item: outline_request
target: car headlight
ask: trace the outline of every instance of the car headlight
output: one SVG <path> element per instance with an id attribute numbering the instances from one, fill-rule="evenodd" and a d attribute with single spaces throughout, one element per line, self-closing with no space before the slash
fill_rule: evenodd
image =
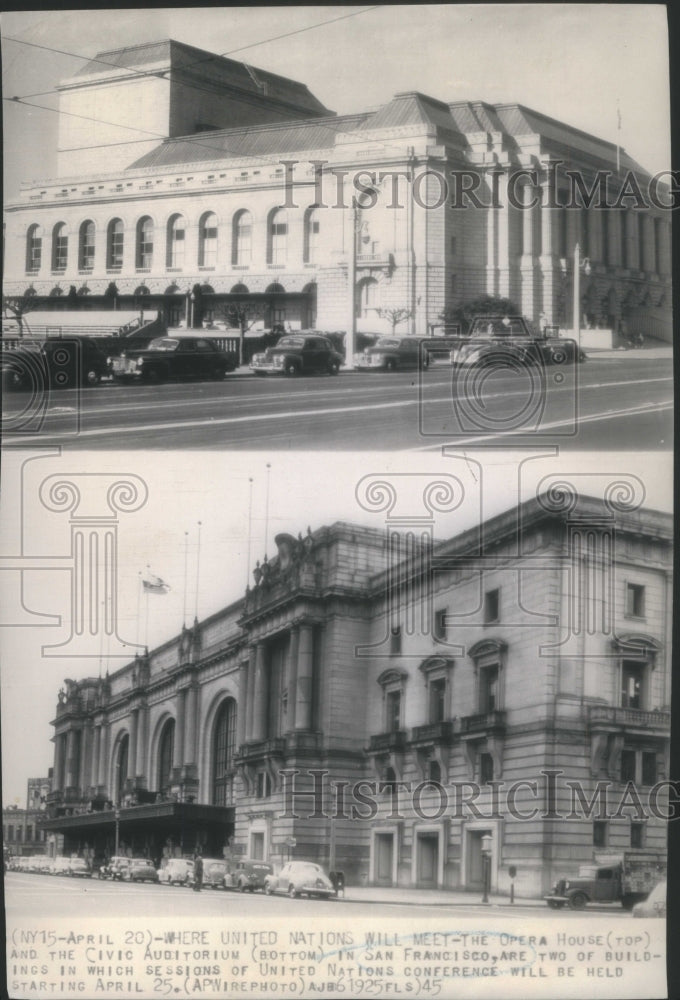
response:
<path id="1" fill-rule="evenodd" d="M 138 358 L 136 362 L 136 366 L 137 368 L 141 368 L 143 366 L 144 362 L 142 358 Z"/>

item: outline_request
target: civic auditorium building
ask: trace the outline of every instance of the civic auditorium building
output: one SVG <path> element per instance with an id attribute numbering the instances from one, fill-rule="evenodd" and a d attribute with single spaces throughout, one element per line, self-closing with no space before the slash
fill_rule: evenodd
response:
<path id="1" fill-rule="evenodd" d="M 425 335 L 440 324 L 440 314 L 484 293 L 511 298 L 529 319 L 571 328 L 575 244 L 588 261 L 580 285 L 583 326 L 619 329 L 626 325 L 650 336 L 671 340 L 669 191 L 616 146 L 521 105 L 463 101 L 446 103 L 417 92 L 401 93 L 379 108 L 340 116 L 326 109 L 301 83 L 171 40 L 101 52 L 61 85 L 57 177 L 26 181 L 17 200 L 6 206 L 5 294 L 33 297 L 41 310 L 105 308 L 157 310 L 169 327 L 221 318 L 229 304 L 247 302 L 258 319 L 253 330 L 275 326 L 373 332 L 390 329 L 388 309 L 408 313 L 398 332 Z M 575 175 L 594 196 L 579 201 Z M 605 196 L 599 182 L 609 173 Z"/>
<path id="2" fill-rule="evenodd" d="M 664 789 L 650 812 L 650 791 L 668 778 L 671 662 L 671 516 L 631 505 L 613 495 L 572 501 L 548 491 L 445 542 L 434 542 L 426 517 L 408 531 L 392 520 L 388 531 L 338 522 L 301 536 L 277 535 L 277 556 L 256 566 L 253 586 L 236 602 L 109 675 L 66 681 L 58 700 L 54 725 L 54 769 L 44 830 L 64 836 L 64 849 L 93 859 L 124 852 L 160 859 L 201 849 L 208 856 L 248 855 L 281 865 L 291 854 L 345 872 L 348 882 L 475 889 L 482 887 L 482 837 L 490 837 L 491 887 L 507 892 L 514 866 L 517 893 L 537 896 L 600 849 L 613 852 L 632 847 L 665 849 Z"/>

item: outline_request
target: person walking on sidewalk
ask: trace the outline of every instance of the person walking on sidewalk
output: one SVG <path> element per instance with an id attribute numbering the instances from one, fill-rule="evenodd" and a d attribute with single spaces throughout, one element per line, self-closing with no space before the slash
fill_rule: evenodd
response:
<path id="1" fill-rule="evenodd" d="M 202 888 L 203 874 L 203 862 L 200 850 L 195 852 L 194 861 L 194 882 L 193 887 L 194 891 L 200 892 Z"/>

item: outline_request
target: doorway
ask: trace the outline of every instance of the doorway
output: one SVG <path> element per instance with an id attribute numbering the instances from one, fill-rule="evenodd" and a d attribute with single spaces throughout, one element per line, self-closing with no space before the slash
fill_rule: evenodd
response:
<path id="1" fill-rule="evenodd" d="M 416 872 L 417 886 L 424 888 L 436 888 L 438 883 L 439 855 L 439 833 L 431 833 L 417 833 L 416 848 L 417 853 Z"/>
<path id="2" fill-rule="evenodd" d="M 482 837 L 493 834 L 492 829 L 468 830 L 467 855 L 467 887 L 471 889 L 482 890 L 484 886 L 484 866 L 482 850 Z"/>
<path id="3" fill-rule="evenodd" d="M 375 854 L 375 880 L 376 884 L 387 886 L 393 884 L 394 839 L 394 835 L 390 833 L 375 834 L 374 846 Z"/>

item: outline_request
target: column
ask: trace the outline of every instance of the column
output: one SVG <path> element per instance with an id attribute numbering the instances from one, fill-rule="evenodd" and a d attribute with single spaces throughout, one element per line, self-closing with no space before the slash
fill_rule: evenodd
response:
<path id="1" fill-rule="evenodd" d="M 101 724 L 97 724 L 94 729 L 91 784 L 97 786 L 102 783 L 99 780 L 99 775 L 101 752 L 101 741 L 102 733 Z"/>
<path id="2" fill-rule="evenodd" d="M 255 659 L 256 655 L 256 646 L 252 645 L 249 650 L 249 660 L 247 666 L 247 692 L 246 711 L 245 734 L 245 741 L 252 741 L 253 723 L 254 689 Z"/>
<path id="3" fill-rule="evenodd" d="M 263 740 L 266 736 L 267 728 L 267 684 L 264 643 L 260 642 L 256 646 L 254 682 L 253 709 L 253 719 L 252 740 L 257 741 Z"/>
<path id="4" fill-rule="evenodd" d="M 82 789 L 81 794 L 85 794 L 85 789 L 91 784 L 89 772 L 91 761 L 92 737 L 92 730 L 91 726 L 85 726 L 81 731 L 81 742 L 79 763 L 78 770 L 78 786 Z"/>
<path id="5" fill-rule="evenodd" d="M 236 740 L 237 748 L 244 744 L 246 737 L 246 723 L 248 696 L 248 662 L 244 661 L 239 666 L 239 678 L 237 712 L 237 738 Z"/>
<path id="6" fill-rule="evenodd" d="M 534 319 L 540 310 L 535 300 L 536 295 L 534 269 L 535 265 L 534 252 L 534 241 L 535 209 L 532 203 L 537 196 L 532 186 L 527 183 L 522 189 L 522 214 L 521 218 L 522 232 L 522 254 L 520 263 L 521 275 L 521 306 L 523 314 Z"/>
<path id="7" fill-rule="evenodd" d="M 313 675 L 313 634 L 311 625 L 301 625 L 299 630 L 297 667 L 295 726 L 297 730 L 307 730 L 311 728 L 312 695 Z"/>
<path id="8" fill-rule="evenodd" d="M 107 779 L 109 751 L 109 730 L 108 725 L 102 724 L 101 743 L 100 750 L 98 774 L 98 785 L 107 786 L 107 795 L 111 794 L 108 784 Z"/>
<path id="9" fill-rule="evenodd" d="M 294 730 L 296 726 L 297 679 L 298 669 L 299 628 L 296 626 L 291 630 L 288 660 L 288 712 L 287 727 L 288 731 Z"/>
<path id="10" fill-rule="evenodd" d="M 504 170 L 499 179 L 498 192 L 499 207 L 497 211 L 498 221 L 497 259 L 498 277 L 498 287 L 497 294 L 501 297 L 510 297 L 510 271 L 509 238 L 510 207 L 508 201 L 508 176 Z"/>
<path id="11" fill-rule="evenodd" d="M 193 683 L 186 691 L 185 734 L 184 763 L 189 764 L 196 763 L 196 750 L 195 746 L 196 734 L 197 687 Z"/>
<path id="12" fill-rule="evenodd" d="M 54 760 L 53 781 L 53 791 L 59 791 L 63 789 L 64 769 L 64 753 L 63 734 L 58 734 L 55 738 Z"/>
<path id="13" fill-rule="evenodd" d="M 137 746 L 138 720 L 138 709 L 134 708 L 130 715 L 129 739 L 128 746 L 128 778 L 133 778 L 136 776 Z"/>
<path id="14" fill-rule="evenodd" d="M 66 738 L 66 760 L 65 787 L 71 787 L 75 784 L 74 765 L 73 755 L 74 751 L 75 734 L 73 729 L 69 729 Z"/>
<path id="15" fill-rule="evenodd" d="M 552 324 L 558 320 L 557 311 L 556 294 L 562 277 L 555 273 L 555 263 L 553 259 L 553 235 L 557 218 L 556 209 L 550 208 L 551 188 L 548 180 L 543 180 L 541 187 L 540 227 L 541 233 L 541 244 L 540 259 L 542 274 L 542 294 L 541 307 L 548 320 Z"/>
<path id="16" fill-rule="evenodd" d="M 176 707 L 175 736 L 173 750 L 173 768 L 181 768 L 184 762 L 184 745 L 185 723 L 185 690 L 179 690 L 176 696 Z"/>
<path id="17" fill-rule="evenodd" d="M 147 727 L 148 719 L 148 708 L 142 705 L 138 711 L 137 743 L 136 744 L 136 775 L 145 775 L 146 753 Z"/>
<path id="18" fill-rule="evenodd" d="M 493 207 L 489 207 L 486 212 L 487 230 L 486 266 L 487 274 L 486 290 L 489 295 L 495 295 L 497 291 L 496 258 L 497 228 L 497 210 Z M 488 173 L 487 178 L 491 187 L 489 194 L 491 200 L 493 196 L 493 189 L 494 177 L 493 173 Z"/>

